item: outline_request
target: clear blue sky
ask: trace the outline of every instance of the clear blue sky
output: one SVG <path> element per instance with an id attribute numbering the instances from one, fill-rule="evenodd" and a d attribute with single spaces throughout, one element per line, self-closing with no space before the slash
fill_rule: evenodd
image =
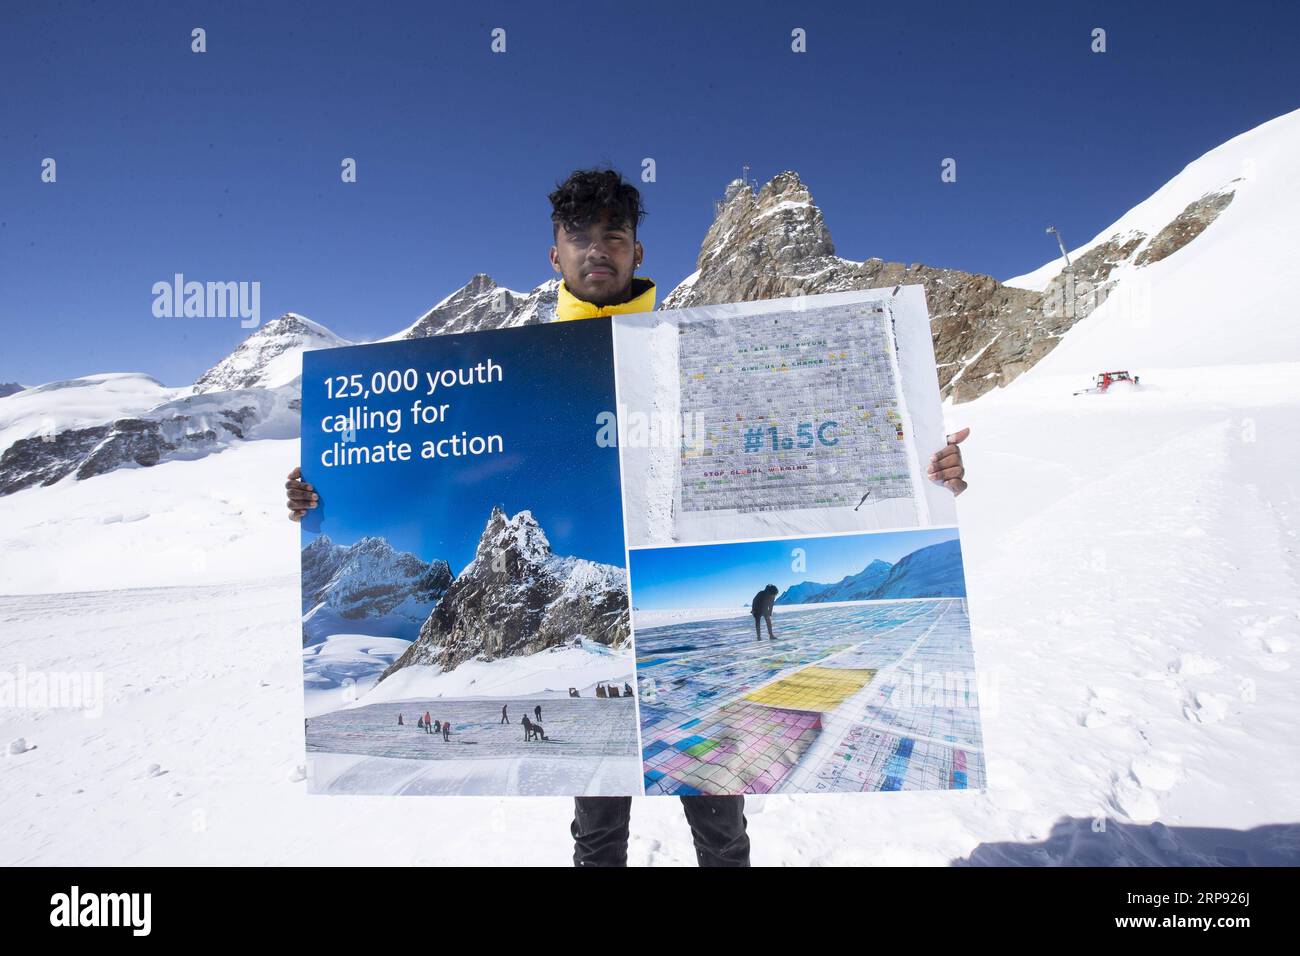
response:
<path id="1" fill-rule="evenodd" d="M 748 603 L 766 584 L 774 584 L 783 592 L 794 584 L 809 581 L 830 584 L 857 573 L 877 559 L 893 564 L 918 549 L 959 537 L 956 528 L 932 529 L 650 549 L 634 549 L 629 552 L 633 606 L 642 610 L 730 607 Z M 804 568 L 795 570 L 795 549 L 802 549 Z"/>
<path id="2" fill-rule="evenodd" d="M 357 340 L 391 334 L 480 270 L 521 291 L 549 277 L 547 192 L 572 168 L 608 162 L 634 176 L 644 156 L 657 161 L 658 182 L 646 184 L 645 271 L 667 289 L 691 272 L 716 199 L 745 162 L 759 182 L 786 168 L 799 171 L 823 210 L 841 256 L 929 263 L 1008 277 L 1040 265 L 1056 253 L 1043 227 L 1054 222 L 1072 245 L 1085 241 L 1208 149 L 1300 104 L 1300 4 L 1287 3 L 725 3 L 48 3 L 0 5 L 0 380 L 32 383 L 100 371 L 143 370 L 171 384 L 189 383 L 248 334 L 234 319 L 154 319 L 150 288 L 178 272 L 198 281 L 260 281 L 264 320 L 292 309 Z M 1090 30 L 1107 28 L 1109 53 L 1090 53 Z M 207 28 L 208 53 L 189 52 L 193 26 Z M 790 53 L 790 30 L 807 29 L 808 54 Z M 358 161 L 359 183 L 340 183 L 342 158 Z M 58 184 L 39 182 L 44 157 L 58 160 Z M 507 53 L 491 54 L 489 31 L 507 29 Z M 938 179 L 943 157 L 957 158 L 957 183 Z"/>

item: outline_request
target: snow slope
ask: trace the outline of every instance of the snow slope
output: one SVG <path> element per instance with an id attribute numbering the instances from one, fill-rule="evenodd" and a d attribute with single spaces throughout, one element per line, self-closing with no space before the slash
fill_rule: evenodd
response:
<path id="1" fill-rule="evenodd" d="M 297 463 L 297 440 L 264 440 L 234 444 L 221 453 L 196 461 L 167 461 L 151 468 L 117 470 L 83 482 L 68 478 L 49 488 L 31 488 L 0 499 L 0 593 L 25 594 L 155 587 L 179 587 L 260 580 L 269 575 L 293 575 L 297 590 L 297 563 L 282 553 L 287 531 L 297 529 L 284 518 L 283 477 Z"/>
<path id="2" fill-rule="evenodd" d="M 1300 179 L 1295 175 L 1300 149 L 1300 113 L 1298 109 L 1242 134 L 1198 158 L 1146 200 L 1070 254 L 1072 260 L 1110 237 L 1139 230 L 1151 238 L 1203 195 L 1231 188 L 1234 198 L 1206 230 L 1168 258 L 1138 268 L 1131 259 L 1111 274 L 1118 286 L 1093 314 L 1066 332 L 1063 343 L 1026 373 L 1026 377 L 1066 373 L 1087 377 L 1102 370 L 1202 366 L 1270 361 L 1300 361 L 1300 327 L 1290 292 L 1300 279 Z M 1008 285 L 1040 290 L 1063 269 L 1064 259 L 1056 259 L 1030 273 L 1004 281 Z"/>
<path id="3" fill-rule="evenodd" d="M 749 799 L 755 863 L 1117 862 L 1296 861 L 1294 824 L 1300 819 L 1300 772 L 1292 759 L 1292 718 L 1300 703 L 1291 668 L 1300 642 L 1300 453 L 1287 438 L 1300 405 L 1300 367 L 1236 368 L 1195 388 L 1196 370 L 1162 391 L 1073 399 L 1064 392 L 1019 385 L 961 407 L 949 424 L 973 426 L 966 454 L 972 485 L 958 502 L 980 672 L 996 686 L 982 713 L 991 784 L 988 791 Z M 280 478 L 295 452 L 292 442 L 260 442 L 197 461 L 124 472 L 0 500 L 4 553 L 26 542 L 29 566 L 49 534 L 74 536 L 91 555 L 77 558 L 79 589 L 103 592 L 0 598 L 5 659 L 31 669 L 98 671 L 106 677 L 104 717 L 63 710 L 0 709 L 0 745 L 24 737 L 27 752 L 0 757 L 0 862 L 101 863 L 564 863 L 569 847 L 569 800 L 551 798 L 450 798 L 439 805 L 438 836 L 413 840 L 429 813 L 419 799 L 308 797 L 298 767 L 303 764 L 297 529 L 279 515 Z M 633 833 L 632 862 L 689 865 L 694 860 L 676 800 L 639 800 Z M 104 557 L 123 545 L 212 545 L 215 567 L 201 573 L 177 555 L 121 567 Z M 88 521 L 92 492 L 166 507 L 145 521 L 109 524 Z M 216 560 L 239 528 L 259 544 L 238 561 Z M 21 516 L 50 494 L 47 518 L 66 510 L 78 530 Z M 241 460 L 243 486 L 214 470 Z M 78 588 L 30 572 L 18 582 Z M 166 494 L 156 479 L 174 468 Z"/>

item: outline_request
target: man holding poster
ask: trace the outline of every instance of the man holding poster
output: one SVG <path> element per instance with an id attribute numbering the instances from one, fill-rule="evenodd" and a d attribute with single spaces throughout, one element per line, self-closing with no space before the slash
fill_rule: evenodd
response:
<path id="1" fill-rule="evenodd" d="M 612 170 L 577 170 L 551 194 L 554 243 L 548 252 L 553 269 L 562 276 L 556 309 L 557 322 L 654 311 L 656 290 L 653 280 L 633 275 L 644 254 L 635 232 L 644 214 L 639 191 Z M 749 852 L 743 796 L 682 796 L 682 805 L 691 827 L 699 863 L 703 866 L 748 866 Z M 577 797 L 571 831 L 575 841 L 574 863 L 579 866 L 626 866 L 631 797 Z M 966 488 L 959 442 L 968 437 L 968 428 L 950 437 L 948 445 L 930 459 L 926 478 L 944 484 L 956 495 Z M 287 500 L 291 520 L 298 521 L 321 501 L 314 487 L 303 479 L 301 467 L 288 475 Z"/>

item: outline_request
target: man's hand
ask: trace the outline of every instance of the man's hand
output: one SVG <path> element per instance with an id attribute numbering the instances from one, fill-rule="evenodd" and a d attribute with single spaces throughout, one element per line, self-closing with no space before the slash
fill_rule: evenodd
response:
<path id="1" fill-rule="evenodd" d="M 296 467 L 287 475 L 288 479 L 285 486 L 287 491 L 287 504 L 290 520 L 297 522 L 305 515 L 306 510 L 317 506 L 319 499 L 312 486 L 301 480 L 301 467 Z"/>
<path id="2" fill-rule="evenodd" d="M 953 492 L 954 496 L 960 495 L 968 486 L 964 478 L 965 473 L 961 451 L 957 445 L 969 436 L 970 430 L 968 427 L 946 437 L 948 445 L 932 456 L 927 471 L 927 477 L 941 482 Z"/>

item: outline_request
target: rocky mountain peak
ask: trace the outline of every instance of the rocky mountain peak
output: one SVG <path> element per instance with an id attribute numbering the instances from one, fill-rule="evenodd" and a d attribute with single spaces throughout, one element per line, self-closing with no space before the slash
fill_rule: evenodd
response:
<path id="1" fill-rule="evenodd" d="M 533 564 L 539 564 L 551 556 L 551 547 L 547 537 L 531 512 L 527 510 L 520 511 L 514 517 L 508 517 L 500 506 L 494 506 L 476 549 L 476 560 L 491 560 L 503 555 L 508 559 L 515 558 Z"/>
<path id="2" fill-rule="evenodd" d="M 473 559 L 449 587 L 420 630 L 419 637 L 406 652 L 385 671 L 380 680 L 405 667 L 415 665 L 437 665 L 449 670 L 467 660 L 526 655 L 571 643 L 578 637 L 618 648 L 630 637 L 626 575 L 623 568 L 574 557 L 554 555 L 545 533 L 530 511 L 524 510 L 511 517 L 499 507 L 492 508 Z"/>
<path id="3" fill-rule="evenodd" d="M 1003 286 L 990 276 L 871 258 L 859 262 L 836 256 L 830 234 L 808 188 L 794 171 L 785 171 L 773 177 L 755 193 L 746 183 L 732 181 L 701 248 L 697 272 L 665 297 L 660 308 L 669 309 L 915 284 L 924 286 L 942 395 L 963 402 L 1011 380 L 1052 348 L 1073 320 L 1044 317 L 1042 293 Z"/>
<path id="4" fill-rule="evenodd" d="M 820 210 L 813 202 L 811 194 L 794 171 L 786 171 L 776 175 L 755 194 L 749 184 L 737 178 L 727 186 L 722 201 L 718 204 L 714 222 L 706 234 L 697 261 L 697 270 L 710 282 L 737 275 L 747 269 L 761 271 L 765 268 L 789 266 L 814 258 L 834 255 L 834 246 Z M 665 308 L 679 307 L 665 303 Z"/>

